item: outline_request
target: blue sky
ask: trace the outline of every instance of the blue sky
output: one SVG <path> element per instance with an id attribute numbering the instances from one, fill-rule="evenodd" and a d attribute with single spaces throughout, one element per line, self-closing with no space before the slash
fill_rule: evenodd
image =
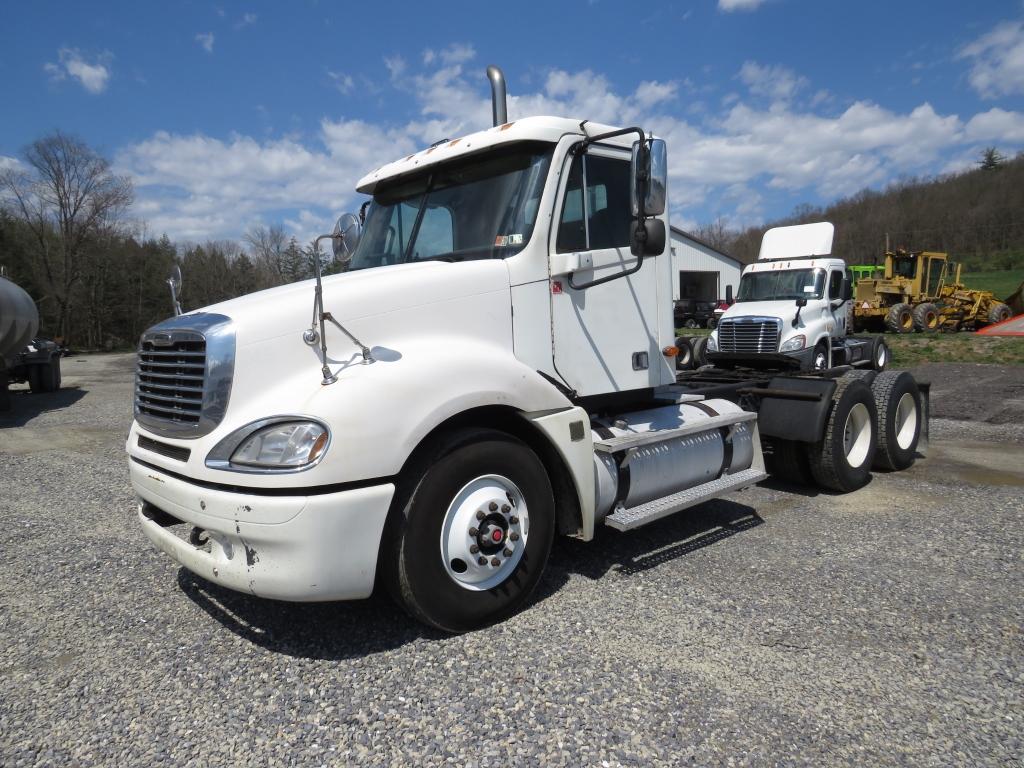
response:
<path id="1" fill-rule="evenodd" d="M 995 145 L 1008 155 L 1024 149 L 1024 4 L 1020 2 L 843 2 L 827 0 L 696 0 L 634 6 L 602 0 L 512 4 L 173 2 L 94 3 L 6 2 L 0 31 L 0 78 L 4 108 L 0 128 L 0 166 L 14 166 L 21 147 L 55 127 L 79 136 L 102 152 L 137 183 L 133 213 L 151 235 L 166 231 L 174 240 L 237 239 L 253 224 L 281 222 L 303 240 L 328 227 L 335 214 L 358 204 L 352 188 L 363 173 L 433 141 L 489 126 L 490 114 L 484 66 L 499 63 L 508 79 L 511 117 L 545 113 L 623 124 L 637 122 L 669 139 L 673 221 L 688 228 L 719 217 L 740 226 L 787 214 L 800 202 L 821 203 L 906 176 L 937 174 L 971 166 L 983 146 Z"/>

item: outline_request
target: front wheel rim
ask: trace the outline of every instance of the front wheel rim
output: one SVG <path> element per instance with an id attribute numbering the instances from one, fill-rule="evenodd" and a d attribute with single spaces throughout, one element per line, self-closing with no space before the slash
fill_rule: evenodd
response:
<path id="1" fill-rule="evenodd" d="M 864 404 L 859 402 L 854 404 L 846 418 L 843 436 L 845 457 L 850 467 L 857 468 L 865 463 L 872 442 L 870 413 Z"/>
<path id="2" fill-rule="evenodd" d="M 457 492 L 445 513 L 440 539 L 440 554 L 446 573 L 459 586 L 470 591 L 486 591 L 506 581 L 516 569 L 525 551 L 529 533 L 529 513 L 521 491 L 509 478 L 499 475 L 485 475 L 473 479 Z"/>
<path id="3" fill-rule="evenodd" d="M 917 429 L 917 409 L 915 400 L 912 394 L 908 392 L 902 395 L 898 403 L 895 416 L 895 425 L 896 441 L 901 450 L 908 450 L 913 442 Z"/>

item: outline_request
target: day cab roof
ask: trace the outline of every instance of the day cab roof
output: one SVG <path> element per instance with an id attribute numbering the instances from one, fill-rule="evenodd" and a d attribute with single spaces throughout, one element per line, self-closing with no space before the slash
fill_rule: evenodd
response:
<path id="1" fill-rule="evenodd" d="M 444 162 L 482 152 L 492 148 L 517 142 L 534 141 L 556 143 L 567 134 L 592 136 L 616 130 L 614 127 L 575 119 L 549 116 L 535 116 L 517 120 L 460 137 L 444 141 L 401 159 L 385 165 L 367 174 L 358 182 L 357 191 L 371 195 L 380 183 L 410 175 Z M 637 137 L 635 133 L 607 139 L 607 143 L 630 148 Z"/>

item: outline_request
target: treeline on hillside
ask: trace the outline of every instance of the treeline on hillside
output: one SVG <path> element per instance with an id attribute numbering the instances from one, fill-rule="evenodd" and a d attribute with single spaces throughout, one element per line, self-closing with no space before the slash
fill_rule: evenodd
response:
<path id="1" fill-rule="evenodd" d="M 36 141 L 23 151 L 20 164 L 0 172 L 0 271 L 35 298 L 40 314 L 40 334 L 60 339 L 73 348 L 106 349 L 133 347 L 142 331 L 172 313 L 167 277 L 173 264 L 180 264 L 185 276 L 181 296 L 182 307 L 193 308 L 313 276 L 313 250 L 288 237 L 281 226 L 255 227 L 246 234 L 244 244 L 216 240 L 201 244 L 175 244 L 165 235 L 155 239 L 138 233 L 139 226 L 127 217 L 133 197 L 132 181 L 114 174 L 107 161 L 79 140 L 57 132 Z"/>
<path id="2" fill-rule="evenodd" d="M 737 232 L 728 230 L 720 221 L 699 228 L 694 234 L 747 263 L 757 258 L 763 233 L 771 227 L 827 220 L 836 226 L 833 252 L 851 264 L 881 263 L 888 239 L 891 249 L 924 250 L 946 252 L 970 271 L 1024 269 L 1024 152 L 1011 159 L 1004 159 L 993 149 L 985 152 L 978 169 L 931 179 L 905 179 L 890 185 L 882 191 L 865 190 L 823 208 L 807 205 L 800 206 L 787 218 Z"/>

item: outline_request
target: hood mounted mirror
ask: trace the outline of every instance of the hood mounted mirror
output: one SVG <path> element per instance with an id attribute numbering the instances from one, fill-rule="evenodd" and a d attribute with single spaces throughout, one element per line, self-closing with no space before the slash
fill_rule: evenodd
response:
<path id="1" fill-rule="evenodd" d="M 179 316 L 183 313 L 179 301 L 179 296 L 182 283 L 182 274 L 179 264 L 173 264 L 166 282 L 170 288 L 172 301 L 172 309 L 175 316 Z"/>

